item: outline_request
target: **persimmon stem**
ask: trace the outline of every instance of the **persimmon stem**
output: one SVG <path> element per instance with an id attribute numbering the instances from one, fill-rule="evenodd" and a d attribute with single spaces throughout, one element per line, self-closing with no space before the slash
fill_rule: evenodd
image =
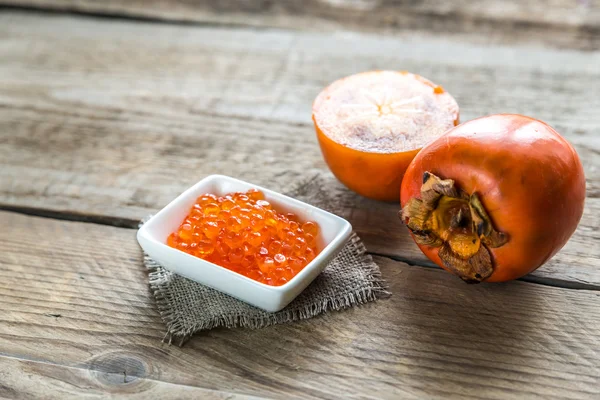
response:
<path id="1" fill-rule="evenodd" d="M 488 278 L 493 272 L 494 265 L 488 248 L 500 247 L 508 241 L 507 235 L 494 229 L 492 222 L 479 198 L 478 193 L 469 194 L 457 188 L 454 181 L 450 179 L 443 180 L 429 172 L 424 172 L 421 190 L 421 199 L 414 198 L 410 199 L 401 212 L 401 217 L 413 235 L 418 244 L 439 248 L 438 255 L 446 267 L 467 282 L 472 283 L 478 283 Z"/>

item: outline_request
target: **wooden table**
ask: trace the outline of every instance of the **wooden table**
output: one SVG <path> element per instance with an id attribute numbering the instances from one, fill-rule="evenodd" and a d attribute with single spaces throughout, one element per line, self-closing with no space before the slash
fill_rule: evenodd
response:
<path id="1" fill-rule="evenodd" d="M 597 0 L 404 2 L 366 0 L 258 2 L 72 0 L 0 0 L 0 34 L 0 398 L 93 398 L 111 395 L 143 399 L 160 398 L 246 399 L 253 396 L 275 398 L 600 398 L 600 5 Z M 440 83 L 458 99 L 463 121 L 494 112 L 519 112 L 550 122 L 572 142 L 582 158 L 587 177 L 587 199 L 583 220 L 568 245 L 545 266 L 517 282 L 468 286 L 425 260 L 396 219 L 397 206 L 357 198 L 339 209 L 361 235 L 389 283 L 394 296 L 374 304 L 297 323 L 258 330 L 214 330 L 196 336 L 182 348 L 160 343 L 165 331 L 151 295 L 135 236 L 137 223 L 208 173 L 225 173 L 279 190 L 305 176 L 326 171 L 309 118 L 312 99 L 327 83 L 347 74 L 376 68 L 412 70 Z"/>

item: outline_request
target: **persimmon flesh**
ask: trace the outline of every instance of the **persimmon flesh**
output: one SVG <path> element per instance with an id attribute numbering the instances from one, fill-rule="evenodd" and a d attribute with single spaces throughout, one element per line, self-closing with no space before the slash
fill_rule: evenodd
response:
<path id="1" fill-rule="evenodd" d="M 563 247 L 575 230 L 583 212 L 585 193 L 585 178 L 581 162 L 574 148 L 550 126 L 541 121 L 521 115 L 501 114 L 479 118 L 457 126 L 421 150 L 408 167 L 401 186 L 402 218 L 422 252 L 439 266 L 457 275 L 467 282 L 499 282 L 519 278 L 535 270 L 547 261 Z"/>
<path id="2" fill-rule="evenodd" d="M 350 189 L 366 197 L 388 201 L 399 201 L 398 191 L 404 172 L 421 147 L 440 136 L 447 130 L 458 123 L 459 108 L 454 98 L 440 87 L 420 76 L 406 72 L 390 71 L 371 71 L 350 76 L 334 82 L 319 94 L 313 103 L 313 120 L 324 159 L 335 176 Z"/>

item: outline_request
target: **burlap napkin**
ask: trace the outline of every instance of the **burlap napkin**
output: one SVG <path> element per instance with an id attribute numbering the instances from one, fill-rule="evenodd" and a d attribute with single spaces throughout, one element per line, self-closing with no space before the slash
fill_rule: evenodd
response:
<path id="1" fill-rule="evenodd" d="M 196 332 L 219 327 L 233 328 L 237 327 L 256 328 L 310 318 L 328 311 L 344 309 L 376 300 L 389 294 L 378 267 L 366 252 L 364 246 L 356 234 L 353 234 L 346 246 L 308 288 L 283 310 L 273 313 L 266 312 L 213 289 L 172 273 L 144 254 L 144 263 L 149 271 L 149 283 L 156 300 L 160 314 L 167 327 L 165 338 L 170 344 L 175 339 L 181 344 Z M 289 189 L 286 194 L 325 209 L 332 208 L 325 205 L 331 197 L 319 196 L 320 181 L 332 179 L 331 177 L 315 175 Z"/>

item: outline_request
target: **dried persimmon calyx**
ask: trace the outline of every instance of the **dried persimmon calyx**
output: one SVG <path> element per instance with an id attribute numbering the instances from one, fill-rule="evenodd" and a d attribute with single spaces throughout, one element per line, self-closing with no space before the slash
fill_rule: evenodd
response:
<path id="1" fill-rule="evenodd" d="M 443 180 L 429 172 L 424 172 L 423 177 L 423 183 L 421 187 L 421 199 L 411 198 L 401 212 L 401 217 L 413 235 L 417 244 L 439 248 L 438 255 L 446 267 L 467 282 L 476 283 L 483 281 L 492 275 L 494 269 L 492 258 L 488 249 L 503 246 L 508 240 L 507 235 L 494 229 L 492 222 L 479 198 L 478 193 L 469 194 L 457 188 L 454 181 L 450 179 Z"/>

